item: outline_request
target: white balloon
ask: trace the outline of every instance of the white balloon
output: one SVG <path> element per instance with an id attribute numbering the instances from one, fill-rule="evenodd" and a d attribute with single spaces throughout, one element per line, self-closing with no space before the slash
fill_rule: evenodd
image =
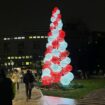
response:
<path id="1" fill-rule="evenodd" d="M 52 23 L 51 22 L 50 27 L 54 27 L 54 24 Z"/>
<path id="2" fill-rule="evenodd" d="M 60 72 L 62 69 L 59 65 L 55 64 L 53 64 L 52 63 L 51 68 L 54 72 Z"/>
<path id="3" fill-rule="evenodd" d="M 56 20 L 56 18 L 55 17 L 51 17 L 51 22 L 57 21 Z"/>
<path id="4" fill-rule="evenodd" d="M 67 65 L 71 63 L 71 59 L 68 57 L 67 57 L 61 61 L 60 64 L 61 67 L 65 67 Z"/>
<path id="5" fill-rule="evenodd" d="M 55 56 L 59 57 L 60 56 L 60 52 L 56 49 L 53 49 L 52 51 L 52 55 Z"/>
<path id="6" fill-rule="evenodd" d="M 52 42 L 48 42 L 46 45 L 46 49 L 48 46 L 52 46 Z"/>
<path id="7" fill-rule="evenodd" d="M 65 41 L 61 42 L 60 41 L 60 45 L 58 49 L 60 52 L 65 51 L 68 45 Z"/>
<path id="8" fill-rule="evenodd" d="M 45 55 L 44 62 L 49 61 L 52 59 L 52 55 L 53 54 L 49 53 Z"/>
<path id="9" fill-rule="evenodd" d="M 56 39 L 56 36 L 54 34 L 53 36 L 49 36 L 48 38 L 48 42 L 51 42 Z"/>
<path id="10" fill-rule="evenodd" d="M 57 37 L 59 34 L 59 30 L 55 29 L 51 31 L 53 33 L 51 34 Z"/>
<path id="11" fill-rule="evenodd" d="M 56 15 L 60 14 L 60 10 L 57 10 L 56 13 Z"/>
<path id="12" fill-rule="evenodd" d="M 74 76 L 70 71 L 69 73 L 68 73 L 61 77 L 60 82 L 61 84 L 66 86 L 69 85 L 72 80 L 73 80 Z"/>

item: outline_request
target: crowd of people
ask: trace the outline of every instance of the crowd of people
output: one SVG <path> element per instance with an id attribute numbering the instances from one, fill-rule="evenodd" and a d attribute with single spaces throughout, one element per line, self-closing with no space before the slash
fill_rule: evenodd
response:
<path id="1" fill-rule="evenodd" d="M 6 68 L 0 68 L 0 105 L 13 105 L 12 102 L 13 98 L 14 99 L 16 92 L 17 91 L 19 91 L 19 86 L 21 82 L 25 84 L 26 95 L 26 99 L 28 100 L 31 99 L 31 94 L 32 90 L 35 85 L 37 81 L 35 75 L 32 71 L 32 70 L 29 69 L 24 72 L 23 71 L 19 72 L 18 70 L 14 69 L 14 70 L 7 73 L 6 70 L 7 72 Z"/>

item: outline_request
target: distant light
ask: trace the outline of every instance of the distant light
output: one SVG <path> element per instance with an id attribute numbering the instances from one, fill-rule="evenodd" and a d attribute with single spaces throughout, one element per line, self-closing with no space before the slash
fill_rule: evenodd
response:
<path id="1" fill-rule="evenodd" d="M 19 56 L 18 59 L 21 59 L 21 56 Z"/>
<path id="2" fill-rule="evenodd" d="M 23 39 L 20 37 L 18 37 L 18 39 Z"/>
<path id="3" fill-rule="evenodd" d="M 48 38 L 48 36 L 45 36 L 45 38 Z"/>
<path id="4" fill-rule="evenodd" d="M 7 40 L 7 38 L 4 38 L 4 40 Z"/>
<path id="5" fill-rule="evenodd" d="M 37 36 L 33 36 L 34 40 L 36 37 Z"/>
<path id="6" fill-rule="evenodd" d="M 13 55 L 11 58 L 12 59 L 14 59 Z"/>
<path id="7" fill-rule="evenodd" d="M 41 38 L 44 38 L 44 36 L 41 36 Z"/>
<path id="8" fill-rule="evenodd" d="M 26 62 L 26 65 L 29 65 L 30 62 Z"/>
<path id="9" fill-rule="evenodd" d="M 11 65 L 9 61 L 8 64 L 9 65 Z"/>
<path id="10" fill-rule="evenodd" d="M 37 36 L 37 38 L 40 38 L 40 36 Z"/>
<path id="11" fill-rule="evenodd" d="M 32 39 L 34 37 L 30 36 L 29 35 L 29 39 Z"/>
<path id="12" fill-rule="evenodd" d="M 23 59 L 25 59 L 25 56 L 22 56 Z"/>
<path id="13" fill-rule="evenodd" d="M 18 39 L 18 37 L 14 37 L 14 39 Z"/>
<path id="14" fill-rule="evenodd" d="M 7 58 L 10 59 L 10 57 Z"/>
<path id="15" fill-rule="evenodd" d="M 31 57 L 27 56 L 26 55 L 26 59 L 29 59 Z"/>
<path id="16" fill-rule="evenodd" d="M 16 57 L 15 55 L 15 59 L 18 59 L 17 55 Z"/>
<path id="17" fill-rule="evenodd" d="M 25 37 L 20 37 L 23 39 L 25 39 Z"/>

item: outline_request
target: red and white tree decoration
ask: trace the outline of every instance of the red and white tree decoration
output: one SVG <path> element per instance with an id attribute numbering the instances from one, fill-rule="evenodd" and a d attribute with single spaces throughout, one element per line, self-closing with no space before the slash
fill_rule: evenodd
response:
<path id="1" fill-rule="evenodd" d="M 70 83 L 73 79 L 74 77 L 72 73 L 71 74 L 72 66 L 71 64 L 70 66 L 71 61 L 72 60 L 68 57 L 70 53 L 66 50 L 67 46 L 68 46 L 65 40 L 64 41 L 65 36 L 65 32 L 62 30 L 63 24 L 61 18 L 60 10 L 59 10 L 56 6 L 52 12 L 50 28 L 50 32 L 48 34 L 48 42 L 46 46 L 46 48 L 44 60 L 43 62 L 44 62 L 42 70 L 42 81 L 43 85 L 49 85 L 53 83 L 58 83 L 60 82 L 61 84 L 66 86 L 70 84 Z"/>

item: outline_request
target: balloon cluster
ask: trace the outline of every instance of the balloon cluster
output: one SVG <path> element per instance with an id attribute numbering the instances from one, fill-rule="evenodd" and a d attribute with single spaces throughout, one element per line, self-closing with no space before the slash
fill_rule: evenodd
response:
<path id="1" fill-rule="evenodd" d="M 64 39 L 65 37 L 65 33 L 62 29 L 63 25 L 61 18 L 60 10 L 59 10 L 56 6 L 52 12 L 50 28 L 50 32 L 48 34 L 48 42 L 46 46 L 46 48 L 44 62 L 42 70 L 42 81 L 43 85 L 49 85 L 53 83 L 58 83 L 60 82 L 61 84 L 66 86 L 70 84 L 70 83 L 73 79 L 74 77 L 72 73 L 71 74 L 72 66 L 71 64 L 70 66 L 71 61 L 72 60 L 68 57 L 69 53 L 66 49 L 68 45 Z"/>

